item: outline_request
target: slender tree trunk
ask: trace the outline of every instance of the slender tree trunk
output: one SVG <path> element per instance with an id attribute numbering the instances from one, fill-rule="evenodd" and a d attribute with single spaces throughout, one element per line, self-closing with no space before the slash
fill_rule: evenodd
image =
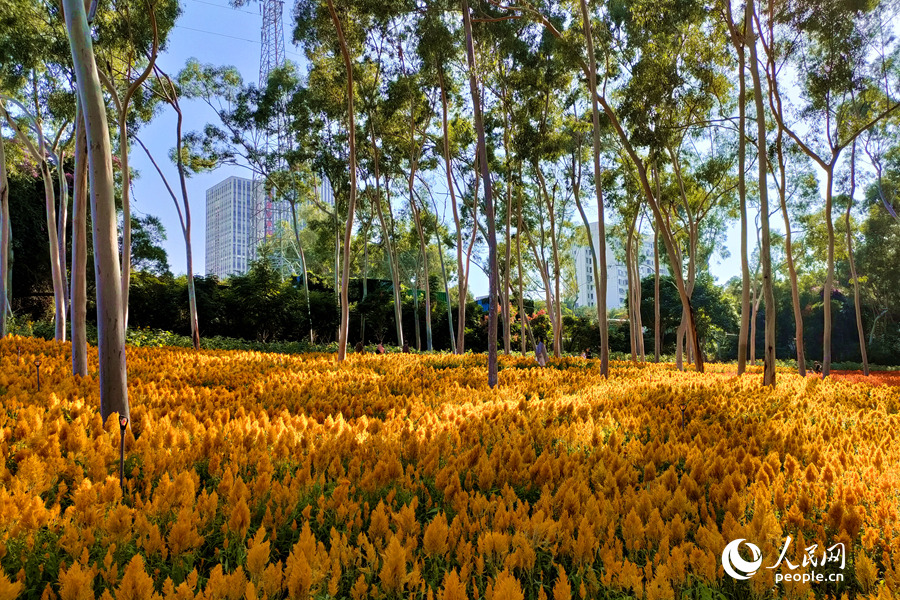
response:
<path id="1" fill-rule="evenodd" d="M 364 240 L 364 253 L 363 264 L 362 287 L 362 298 L 364 301 L 367 297 L 368 260 L 368 252 L 369 238 L 368 234 L 369 224 L 367 223 L 363 230 Z M 360 312 L 360 337 L 364 345 L 365 343 L 365 316 Z"/>
<path id="2" fill-rule="evenodd" d="M 628 284 L 628 312 L 629 328 L 630 350 L 632 362 L 637 362 L 638 347 L 637 346 L 637 337 L 634 300 L 635 298 L 634 294 L 633 259 L 633 243 L 635 226 L 637 221 L 637 211 L 632 220 L 627 232 L 625 259 L 626 272 Z"/>
<path id="3" fill-rule="evenodd" d="M 183 162 L 182 143 L 182 134 L 183 114 L 176 101 L 173 105 L 177 113 L 177 126 L 176 159 L 184 208 L 184 222 L 183 233 L 186 250 L 186 261 L 187 277 L 192 338 L 194 350 L 200 350 L 200 341 L 198 315 L 194 277 L 191 233 L 192 227 L 190 203 L 186 183 L 186 176 Z"/>
<path id="4" fill-rule="evenodd" d="M 380 168 L 380 156 L 377 147 L 374 128 L 371 133 L 373 152 L 374 173 L 376 182 L 376 197 L 375 202 L 377 215 L 382 228 L 383 238 L 391 272 L 394 301 L 394 309 L 397 341 L 398 347 L 402 347 L 404 341 L 402 319 L 402 301 L 400 285 L 399 268 L 392 241 L 390 229 L 384 217 L 381 201 Z"/>
<path id="5" fill-rule="evenodd" d="M 343 30 L 332 0 L 328 0 L 328 6 L 338 37 L 347 77 L 348 126 L 349 144 L 350 196 L 344 238 L 341 291 L 341 321 L 339 333 L 338 354 L 338 360 L 343 361 L 346 357 L 349 328 L 349 283 L 350 247 L 357 196 L 356 149 L 356 143 L 353 78 L 353 68 Z"/>
<path id="6" fill-rule="evenodd" d="M 52 284 L 55 308 L 55 340 L 64 342 L 66 338 L 66 322 L 65 299 L 64 295 L 59 250 L 59 240 L 57 234 L 57 224 L 54 187 L 52 176 L 46 160 L 42 159 L 40 168 L 45 190 L 45 201 L 46 223 L 48 231 L 51 267 Z"/>
<path id="7" fill-rule="evenodd" d="M 749 260 L 747 251 L 748 241 L 748 228 L 746 194 L 746 148 L 747 144 L 746 131 L 746 67 L 744 35 L 746 31 L 746 21 L 744 25 L 744 31 L 739 34 L 731 18 L 731 6 L 730 1 L 727 6 L 726 22 L 731 33 L 731 38 L 738 55 L 738 73 L 739 93 L 738 97 L 739 119 L 738 163 L 738 190 L 740 206 L 741 241 L 741 265 L 742 281 L 740 330 L 738 340 L 737 375 L 741 375 L 746 371 L 747 353 L 747 338 L 750 327 L 751 307 L 750 291 L 752 283 L 750 277 Z"/>
<path id="8" fill-rule="evenodd" d="M 310 343 L 315 344 L 314 333 L 312 322 L 311 307 L 310 303 L 308 281 L 308 273 L 304 250 L 299 235 L 299 225 L 296 210 L 296 202 L 291 202 L 292 224 L 299 255 L 301 262 L 301 266 L 303 273 L 304 289 L 306 298 L 308 313 L 308 317 L 310 328 Z"/>
<path id="9" fill-rule="evenodd" d="M 488 268 L 491 275 L 489 279 L 488 346 L 488 383 L 491 388 L 496 387 L 498 380 L 497 347 L 497 308 L 498 292 L 496 280 L 498 279 L 496 239 L 496 227 L 492 193 L 492 187 L 486 145 L 486 139 L 477 80 L 474 44 L 468 4 L 467 0 L 461 0 L 465 33 L 470 89 L 474 112 L 474 122 L 478 140 L 478 147 L 484 184 L 485 204 L 485 216 L 488 227 Z"/>
<path id="10" fill-rule="evenodd" d="M 123 238 L 121 255 L 122 287 L 122 307 L 124 319 L 124 326 L 127 331 L 128 324 L 128 310 L 131 268 L 131 226 L 130 193 L 130 177 L 128 143 L 127 118 L 127 113 L 120 113 L 119 119 L 120 153 L 122 179 Z M 188 271 L 188 277 L 192 280 L 192 272 Z"/>
<path id="11" fill-rule="evenodd" d="M 757 339 L 756 331 L 758 319 L 758 315 L 759 307 L 763 299 L 762 290 L 757 291 L 755 284 L 752 289 L 752 303 L 751 312 L 750 335 L 749 343 L 750 345 L 750 363 L 755 366 L 756 364 L 756 337 Z"/>
<path id="12" fill-rule="evenodd" d="M 87 301 L 86 278 L 87 256 L 87 217 L 88 171 L 87 140 L 85 124 L 82 106 L 79 100 L 76 104 L 75 160 L 74 175 L 72 228 L 71 311 L 72 370 L 74 375 L 87 376 L 88 370 L 86 324 Z"/>
<path id="13" fill-rule="evenodd" d="M 417 257 L 414 284 L 414 311 L 415 319 L 414 326 L 415 324 L 414 332 L 415 330 L 416 350 L 421 351 L 420 317 L 419 312 L 419 305 L 418 296 L 419 286 L 420 263 Z"/>
<path id="14" fill-rule="evenodd" d="M 60 191 L 59 208 L 57 215 L 57 238 L 59 249 L 59 266 L 61 274 L 62 293 L 64 302 L 63 311 L 67 319 L 69 314 L 70 298 L 67 277 L 67 266 L 68 262 L 66 249 L 67 245 L 66 234 L 66 228 L 68 221 L 68 204 L 69 200 L 68 185 L 65 176 L 65 171 L 63 167 L 65 160 L 64 152 L 60 150 L 58 155 L 59 167 L 57 170 L 57 178 Z"/>
<path id="15" fill-rule="evenodd" d="M 642 319 L 641 313 L 642 291 L 641 287 L 642 285 L 640 274 L 640 250 L 638 250 L 634 257 L 634 276 L 636 284 L 634 290 L 634 301 L 636 325 L 636 333 L 640 358 L 640 362 L 646 362 L 646 358 Z"/>
<path id="16" fill-rule="evenodd" d="M 452 165 L 450 153 L 448 110 L 448 102 L 443 69 L 438 69 L 439 81 L 441 96 L 442 114 L 443 154 L 445 165 L 445 172 L 455 226 L 457 243 L 456 248 L 458 267 L 458 276 L 460 283 L 457 289 L 462 290 L 462 280 L 464 271 L 462 243 L 462 231 L 452 174 Z M 465 298 L 461 294 L 458 305 L 458 316 L 459 330 L 455 333 L 456 339 L 452 340 L 453 352 L 458 353 L 463 352 L 463 340 L 465 325 Z M 452 311 L 448 293 L 448 313 Z"/>
<path id="17" fill-rule="evenodd" d="M 779 126 L 776 143 L 776 151 L 779 162 L 779 194 L 782 212 L 785 225 L 785 251 L 791 287 L 792 303 L 795 325 L 795 333 L 798 373 L 802 377 L 806 376 L 805 353 L 803 335 L 803 323 L 802 310 L 800 304 L 799 288 L 796 269 L 794 264 L 790 216 L 788 211 L 786 194 L 787 188 L 785 167 L 786 163 L 783 154 L 783 131 Z"/>
<path id="18" fill-rule="evenodd" d="M 509 109 L 505 75 L 501 68 L 500 77 L 503 88 L 504 144 L 506 175 L 506 214 L 504 283 L 502 287 L 502 315 L 504 330 L 504 352 L 507 356 L 511 354 L 511 338 L 510 299 L 509 295 L 510 287 L 511 245 L 511 223 L 512 189 L 513 178 L 510 163 Z"/>
<path id="19" fill-rule="evenodd" d="M 654 362 L 660 363 L 661 345 L 661 325 L 660 296 L 660 267 L 658 241 L 658 230 L 654 225 Z"/>
<path id="20" fill-rule="evenodd" d="M 602 322 L 603 324 L 605 314 L 601 312 L 599 299 L 600 295 L 599 259 L 588 218 L 581 202 L 580 193 L 580 183 L 576 183 L 573 188 L 575 202 L 585 228 L 591 259 L 594 283 L 594 289 L 597 300 L 596 306 L 597 310 L 598 324 L 602 338 L 603 333 Z"/>
<path id="21" fill-rule="evenodd" d="M 436 239 L 442 275 L 447 301 L 447 309 L 451 349 L 452 354 L 456 354 L 456 345 L 455 332 L 450 301 L 449 285 L 440 238 L 440 235 L 436 235 Z"/>
<path id="22" fill-rule="evenodd" d="M 597 97 L 597 68 L 591 23 L 587 0 L 580 0 L 580 6 L 588 60 L 588 81 L 592 104 L 592 133 L 594 182 L 598 216 L 598 237 L 597 244 L 599 251 L 596 257 L 600 264 L 595 266 L 595 277 L 598 281 L 597 296 L 597 309 L 600 328 L 601 346 L 600 352 L 601 364 L 601 375 L 609 377 L 609 349 L 607 307 L 607 268 L 605 223 L 602 190 L 602 171 L 600 163 L 601 150 L 599 108 Z M 598 278 L 596 270 L 600 270 Z"/>
<path id="23" fill-rule="evenodd" d="M 100 373 L 101 419 L 105 419 L 114 412 L 130 420 L 127 385 L 124 318 L 122 314 L 121 277 L 117 243 L 113 177 L 108 122 L 94 55 L 91 34 L 82 0 L 62 0 L 75 70 L 78 94 L 84 109 L 87 133 L 91 189 L 91 200 L 96 283 L 97 287 L 98 339 Z"/>
<path id="24" fill-rule="evenodd" d="M 560 267 L 558 250 L 556 226 L 555 193 L 551 196 L 547 188 L 544 176 L 537 161 L 535 161 L 533 167 L 539 182 L 539 186 L 545 200 L 550 222 L 551 254 L 554 266 L 553 291 L 548 290 L 554 297 L 553 309 L 551 313 L 551 320 L 554 324 L 553 333 L 554 356 L 558 359 L 561 355 L 562 335 L 560 286 Z M 544 231 L 542 224 L 541 237 L 542 245 L 544 238 Z M 551 306 L 548 302 L 548 311 Z"/>
<path id="25" fill-rule="evenodd" d="M 468 280 L 471 267 L 471 260 L 474 247 L 477 238 L 478 226 L 478 201 L 477 201 L 480 177 L 477 171 L 478 160 L 476 155 L 475 165 L 476 164 L 475 182 L 473 197 L 473 220 L 472 231 L 465 257 L 464 265 L 464 272 L 460 275 L 459 290 L 460 299 L 459 306 L 459 323 L 457 347 L 459 354 L 464 353 L 465 331 L 466 305 L 468 293 Z"/>
<path id="26" fill-rule="evenodd" d="M 776 313 L 771 259 L 766 160 L 767 155 L 765 113 L 761 84 L 758 67 L 756 47 L 756 37 L 753 26 L 754 5 L 753 0 L 747 0 L 746 18 L 749 35 L 748 43 L 750 72 L 753 80 L 756 111 L 759 177 L 759 192 L 762 231 L 761 255 L 763 284 L 763 295 L 765 303 L 765 343 L 764 366 L 764 385 L 775 386 L 776 381 L 775 362 L 775 333 Z M 833 259 L 833 243 L 830 253 Z M 831 335 L 826 327 L 826 335 Z M 833 230 L 830 236 L 833 242 Z"/>
<path id="27" fill-rule="evenodd" d="M 528 328 L 530 333 L 524 306 L 524 290 L 521 247 L 521 237 L 523 230 L 522 199 L 521 176 L 521 167 L 519 170 L 519 180 L 520 184 L 517 190 L 517 222 L 516 243 L 518 282 L 518 299 L 519 313 L 522 325 L 521 340 L 521 349 L 523 356 L 527 350 L 525 336 L 525 329 Z"/>
<path id="28" fill-rule="evenodd" d="M 684 281 L 682 266 L 677 260 L 678 253 L 675 240 L 664 218 L 659 204 L 650 187 L 646 167 L 643 161 L 638 155 L 625 132 L 615 112 L 609 105 L 605 98 L 596 93 L 595 96 L 602 106 L 618 137 L 637 170 L 641 186 L 662 236 L 673 270 L 673 277 L 683 308 L 688 314 L 688 328 L 691 343 L 695 351 L 695 361 L 698 372 L 703 372 L 704 368 L 702 353 L 700 351 L 694 312 Z"/>
<path id="29" fill-rule="evenodd" d="M 859 283 L 853 252 L 853 246 L 851 228 L 851 212 L 854 200 L 856 181 L 855 173 L 856 151 L 856 143 L 854 139 L 851 152 L 851 177 L 850 190 L 847 209 L 845 215 L 847 249 L 852 281 L 853 283 L 855 311 L 859 342 L 864 375 L 869 376 L 869 368 L 864 330 L 863 327 L 860 302 Z"/>
<path id="30" fill-rule="evenodd" d="M 823 355 L 822 378 L 827 377 L 830 373 L 830 369 L 832 354 L 831 348 L 833 323 L 832 318 L 832 297 L 834 277 L 834 257 L 835 237 L 832 212 L 833 202 L 833 183 L 834 161 L 826 171 L 826 194 L 825 211 L 828 246 L 827 251 L 827 268 L 823 294 L 824 325 L 823 338 Z"/>
<path id="31" fill-rule="evenodd" d="M 420 243 L 420 250 L 423 261 L 424 276 L 425 306 L 426 316 L 425 320 L 426 340 L 426 348 L 429 352 L 433 350 L 432 345 L 431 301 L 430 296 L 429 266 L 427 254 L 427 247 L 425 239 L 424 229 L 421 220 L 420 209 L 415 201 L 414 196 L 412 173 L 409 184 L 410 202 Z"/>
<path id="32" fill-rule="evenodd" d="M 0 304 L 0 338 L 5 337 L 7 333 L 7 321 L 10 290 L 7 286 L 10 262 L 9 258 L 10 238 L 10 214 L 8 198 L 9 194 L 9 189 L 5 158 L 4 139 L 0 133 Z"/>

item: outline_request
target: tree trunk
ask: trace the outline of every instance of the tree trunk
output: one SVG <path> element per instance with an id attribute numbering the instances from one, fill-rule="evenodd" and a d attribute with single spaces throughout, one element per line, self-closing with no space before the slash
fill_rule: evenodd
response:
<path id="1" fill-rule="evenodd" d="M 440 235 L 436 235 L 436 239 L 440 261 L 441 270 L 447 302 L 447 310 L 450 338 L 451 352 L 456 355 L 456 345 L 455 332 L 450 301 L 449 284 L 443 256 L 443 252 L 440 239 Z M 435 214 L 437 214 L 437 210 L 435 206 Z"/>
<path id="2" fill-rule="evenodd" d="M 72 232 L 71 305 L 72 375 L 86 376 L 88 372 L 86 324 L 87 301 L 86 280 L 87 252 L 87 216 L 88 170 L 87 141 L 85 122 L 81 102 L 76 102 L 75 160 L 73 198 Z"/>
<path id="3" fill-rule="evenodd" d="M 633 274 L 633 244 L 635 227 L 639 213 L 636 212 L 627 231 L 625 258 L 626 273 L 628 284 L 628 312 L 629 328 L 630 350 L 632 362 L 637 362 L 638 349 L 637 332 L 636 327 L 637 325 L 634 313 L 635 309 L 634 302 L 635 298 L 634 291 L 635 284 Z"/>
<path id="4" fill-rule="evenodd" d="M 691 345 L 695 352 L 696 367 L 698 372 L 704 372 L 703 356 L 700 350 L 694 314 L 690 298 L 686 290 L 681 264 L 677 260 L 678 255 L 674 238 L 664 219 L 659 205 L 651 190 L 644 162 L 638 155 L 621 125 L 615 112 L 603 96 L 595 93 L 594 96 L 603 107 L 606 114 L 618 137 L 637 170 L 642 189 L 653 212 L 656 223 L 662 234 L 664 243 L 673 269 L 673 277 L 683 308 L 687 312 Z"/>
<path id="5" fill-rule="evenodd" d="M 108 123 L 94 55 L 91 34 L 82 0 L 62 0 L 76 75 L 78 95 L 85 112 L 90 170 L 92 219 L 97 293 L 97 312 L 100 377 L 101 417 L 104 421 L 112 412 L 130 420 L 127 383 L 124 321 L 121 309 L 121 276 L 117 245 L 115 197 Z"/>
<path id="6" fill-rule="evenodd" d="M 7 287 L 9 267 L 10 229 L 10 215 L 8 198 L 9 194 L 8 180 L 5 160 L 4 139 L 0 133 L 0 304 L 0 339 L 7 335 L 8 296 L 11 291 Z"/>
<path id="7" fill-rule="evenodd" d="M 55 340 L 64 342 L 66 338 L 66 321 L 65 300 L 63 288 L 63 277 L 60 263 L 59 244 L 57 233 L 56 203 L 52 176 L 46 160 L 42 158 L 40 168 L 44 186 L 45 198 L 46 223 L 48 231 L 52 282 L 55 310 Z M 43 142 L 40 147 L 43 149 Z"/>
<path id="8" fill-rule="evenodd" d="M 750 70 L 753 81 L 756 112 L 758 153 L 759 193 L 762 233 L 761 255 L 763 284 L 763 295 L 765 303 L 765 342 L 764 365 L 764 385 L 775 387 L 776 382 L 775 361 L 775 336 L 776 312 L 771 258 L 767 185 L 767 167 L 765 158 L 767 154 L 765 114 L 760 77 L 758 67 L 756 47 L 756 38 L 753 26 L 753 0 L 747 0 L 746 18 L 749 35 L 748 45 Z M 826 335 L 830 335 L 826 327 Z M 831 237 L 833 242 L 833 231 Z"/>
<path id="9" fill-rule="evenodd" d="M 186 176 L 183 162 L 182 143 L 182 133 L 183 115 L 176 99 L 173 105 L 177 113 L 177 124 L 176 159 L 180 182 L 184 212 L 183 234 L 186 248 L 186 262 L 192 342 L 194 350 L 200 350 L 200 338 L 192 256 L 192 249 L 191 232 L 192 226 L 190 205 L 186 182 Z M 174 85 L 172 87 L 174 95 Z"/>
<path id="10" fill-rule="evenodd" d="M 854 292 L 854 299 L 857 329 L 864 375 L 869 376 L 869 366 L 868 362 L 865 335 L 863 327 L 860 302 L 859 284 L 853 252 L 853 247 L 851 229 L 851 213 L 854 197 L 856 182 L 855 173 L 856 151 L 856 143 L 854 139 L 851 152 L 851 177 L 850 190 L 847 209 L 845 214 L 846 234 L 848 256 Z"/>
<path id="11" fill-rule="evenodd" d="M 603 324 L 605 313 L 601 311 L 599 299 L 600 297 L 600 282 L 598 262 L 599 262 L 598 255 L 595 245 L 589 221 L 580 199 L 580 183 L 573 186 L 573 190 L 575 202 L 585 228 L 591 258 L 591 262 L 594 279 L 594 288 L 597 301 L 596 305 L 597 309 L 598 325 L 600 327 L 601 341 L 603 334 Z M 605 253 L 605 246 L 603 249 Z"/>
<path id="12" fill-rule="evenodd" d="M 525 330 L 528 325 L 524 305 L 524 290 L 521 247 L 521 237 L 523 230 L 522 199 L 522 189 L 520 184 L 517 190 L 517 222 L 516 243 L 518 282 L 518 303 L 520 319 L 522 324 L 521 341 L 521 349 L 523 356 L 527 350 L 525 336 Z M 521 183 L 521 168 L 519 170 L 519 180 Z"/>
<path id="13" fill-rule="evenodd" d="M 368 250 L 369 240 L 368 231 L 371 221 L 369 221 L 363 229 L 364 241 L 364 254 L 363 263 L 362 286 L 362 298 L 364 301 L 367 297 L 368 260 Z M 360 338 L 365 345 L 365 316 L 360 312 Z"/>
<path id="14" fill-rule="evenodd" d="M 308 281 L 308 273 L 304 250 L 299 237 L 299 225 L 296 212 L 296 201 L 290 203 L 292 215 L 292 224 L 299 255 L 301 262 L 301 266 L 303 274 L 304 288 L 307 304 L 309 325 L 310 327 L 310 343 L 315 344 L 314 333 L 312 322 L 311 307 L 310 303 Z"/>
<path id="15" fill-rule="evenodd" d="M 456 229 L 456 236 L 457 242 L 456 246 L 458 267 L 458 276 L 460 283 L 457 290 L 462 290 L 462 279 L 464 271 L 462 243 L 462 232 L 454 185 L 452 175 L 452 164 L 450 154 L 448 111 L 448 103 L 443 69 L 439 69 L 439 81 L 441 96 L 442 114 L 443 152 L 447 185 L 449 191 L 453 217 Z M 458 309 L 459 313 L 458 318 L 459 330 L 450 334 L 456 336 L 452 343 L 454 353 L 461 353 L 463 346 L 462 340 L 465 326 L 464 318 L 465 308 L 465 298 L 461 296 L 459 300 Z M 448 313 L 452 312 L 449 294 L 448 295 Z"/>
<path id="16" fill-rule="evenodd" d="M 344 239 L 341 291 L 341 321 L 339 333 L 338 352 L 338 360 L 343 361 L 346 357 L 349 328 L 349 285 L 350 247 L 357 196 L 356 153 L 353 76 L 353 68 L 343 30 L 332 0 L 328 0 L 328 6 L 332 20 L 336 29 L 346 72 L 347 80 L 348 123 L 349 147 L 350 194 L 347 220 L 345 228 Z"/>
<path id="17" fill-rule="evenodd" d="M 120 156 L 122 183 L 123 238 L 122 246 L 121 263 L 122 279 L 121 283 L 122 291 L 122 307 L 124 322 L 124 326 L 127 332 L 128 322 L 128 309 L 130 285 L 131 257 L 131 221 L 130 198 L 130 175 L 128 146 L 127 113 L 121 111 L 119 116 Z M 191 271 L 188 271 L 189 280 L 192 280 L 193 275 Z"/>
<path id="18" fill-rule="evenodd" d="M 654 362 L 660 363 L 661 343 L 661 331 L 660 290 L 660 267 L 658 241 L 658 229 L 654 226 Z"/>
<path id="19" fill-rule="evenodd" d="M 556 230 L 555 191 L 553 197 L 549 192 L 539 164 L 536 160 L 533 165 L 539 184 L 539 189 L 545 200 L 550 222 L 551 254 L 554 266 L 553 290 L 549 286 L 549 269 L 547 269 L 548 291 L 548 309 L 551 313 L 551 320 L 553 324 L 553 338 L 554 356 L 558 359 L 561 355 L 562 332 L 561 315 L 560 280 L 560 270 Z M 543 221 L 541 221 L 541 234 L 542 252 L 545 237 L 543 226 Z M 549 297 L 552 293 L 554 300 L 553 306 L 549 302 Z"/>
<path id="20" fill-rule="evenodd" d="M 594 182 L 598 216 L 598 240 L 599 252 L 596 256 L 599 260 L 599 277 L 595 276 L 599 281 L 597 292 L 597 310 L 600 327 L 601 347 L 601 375 L 605 377 L 609 376 L 609 349 L 607 307 L 607 268 L 605 223 L 602 190 L 602 171 L 600 163 L 600 154 L 601 150 L 599 108 L 597 98 L 597 70 L 590 17 L 586 0 L 581 0 L 580 5 L 588 59 L 588 81 L 592 104 L 592 130 Z"/>
<path id="21" fill-rule="evenodd" d="M 65 160 L 64 152 L 61 149 L 58 154 L 59 167 L 57 171 L 58 184 L 60 189 L 59 208 L 57 215 L 57 240 L 59 248 L 59 267 L 61 276 L 61 280 L 63 301 L 63 312 L 68 320 L 69 317 L 70 298 L 67 279 L 67 266 L 68 262 L 66 249 L 67 245 L 66 234 L 66 228 L 68 221 L 68 205 L 69 201 L 68 186 L 65 176 L 65 171 L 63 167 Z"/>
<path id="22" fill-rule="evenodd" d="M 501 68 L 500 77 L 503 88 L 504 136 L 504 144 L 506 175 L 506 214 L 504 283 L 502 287 L 502 313 L 504 332 L 504 352 L 508 357 L 511 353 L 511 338 L 510 299 L 509 295 L 510 285 L 511 243 L 511 217 L 512 195 L 512 171 L 510 166 L 509 133 L 509 109 L 507 92 L 505 84 L 506 78 Z"/>
<path id="23" fill-rule="evenodd" d="M 636 325 L 635 329 L 638 345 L 638 349 L 641 362 L 646 362 L 646 359 L 641 311 L 642 291 L 641 286 L 642 284 L 640 274 L 640 249 L 634 255 L 634 265 L 633 263 L 635 285 L 634 290 L 634 312 Z"/>
<path id="24" fill-rule="evenodd" d="M 477 171 L 478 160 L 477 155 L 475 162 L 476 166 L 475 181 L 473 197 L 473 211 L 472 216 L 473 222 L 472 231 L 463 265 L 464 269 L 463 273 L 459 277 L 459 293 L 460 299 L 458 307 L 460 325 L 458 331 L 457 350 L 460 354 L 464 353 L 465 347 L 465 341 L 464 337 L 465 331 L 466 306 L 468 291 L 468 281 L 471 265 L 471 259 L 478 232 L 478 201 L 477 201 L 480 177 Z"/>
<path id="25" fill-rule="evenodd" d="M 384 217 L 381 201 L 380 168 L 380 157 L 376 142 L 374 128 L 371 133 L 373 152 L 374 173 L 376 182 L 376 196 L 375 200 L 376 210 L 382 228 L 383 238 L 391 272 L 394 301 L 394 309 L 397 341 L 398 347 L 402 347 L 404 341 L 402 319 L 402 300 L 400 286 L 399 267 L 391 238 L 390 229 Z"/>
<path id="26" fill-rule="evenodd" d="M 498 380 L 497 347 L 497 306 L 498 292 L 496 280 L 498 279 L 497 274 L 496 227 L 492 194 L 492 187 L 486 145 L 486 139 L 477 80 L 474 44 L 468 4 L 467 0 L 461 0 L 465 35 L 470 88 L 474 113 L 474 123 L 477 135 L 485 198 L 485 215 L 488 227 L 488 249 L 489 291 L 488 336 L 488 383 L 491 388 L 496 387 Z"/>
<path id="27" fill-rule="evenodd" d="M 414 326 L 416 345 L 416 350 L 421 351 L 421 341 L 420 326 L 419 305 L 418 296 L 419 286 L 420 263 L 417 257 L 414 284 L 414 316 L 415 314 Z"/>
<path id="28" fill-rule="evenodd" d="M 798 374 L 802 377 L 806 376 L 805 353 L 803 335 L 803 320 L 796 269 L 794 265 L 791 226 L 790 218 L 787 205 L 787 188 L 785 168 L 786 164 L 783 154 L 783 131 L 779 126 L 776 142 L 776 151 L 779 162 L 779 195 L 785 227 L 785 251 L 791 287 L 792 303 L 795 325 L 795 339 L 797 356 Z"/>
<path id="29" fill-rule="evenodd" d="M 420 209 L 417 205 L 413 197 L 413 188 L 410 184 L 410 202 L 420 242 L 420 250 L 423 261 L 424 278 L 425 306 L 426 316 L 425 320 L 426 342 L 426 347 L 427 351 L 432 351 L 432 334 L 429 266 L 427 254 L 427 248 L 424 231 L 421 220 Z"/>
<path id="30" fill-rule="evenodd" d="M 747 140 L 745 132 L 746 126 L 746 91 L 745 72 L 746 64 L 743 31 L 739 34 L 731 18 L 731 6 L 730 1 L 727 6 L 726 23 L 730 31 L 732 41 L 738 55 L 738 76 L 739 90 L 738 101 L 739 115 L 738 170 L 738 190 L 740 206 L 741 240 L 741 270 L 742 276 L 741 313 L 740 330 L 738 340 L 738 354 L 737 375 L 741 375 L 746 371 L 747 353 L 747 338 L 750 327 L 751 307 L 750 291 L 752 283 L 750 278 L 749 261 L 747 250 L 748 240 L 748 230 L 745 175 L 746 167 L 746 150 Z M 746 21 L 744 26 L 746 32 Z"/>

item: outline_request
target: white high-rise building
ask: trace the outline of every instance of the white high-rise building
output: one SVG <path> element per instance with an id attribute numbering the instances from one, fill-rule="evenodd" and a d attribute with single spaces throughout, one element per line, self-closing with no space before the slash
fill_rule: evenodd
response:
<path id="1" fill-rule="evenodd" d="M 206 195 L 206 273 L 221 278 L 246 272 L 256 252 L 256 214 L 263 199 L 262 185 L 249 179 L 231 176 L 207 190 Z"/>
<path id="2" fill-rule="evenodd" d="M 607 309 L 610 310 L 624 307 L 628 291 L 628 279 L 627 268 L 619 256 L 624 257 L 624 249 L 618 239 L 607 235 L 606 251 L 607 269 Z M 576 306 L 596 306 L 597 302 L 595 291 L 593 266 L 589 246 L 576 246 L 573 253 L 578 291 L 576 299 Z M 654 250 L 652 241 L 644 241 L 639 250 L 639 272 L 642 279 L 654 273 Z M 599 224 L 595 222 L 590 224 L 592 237 L 596 248 L 599 238 Z M 660 275 L 669 275 L 665 265 L 660 263 Z"/>

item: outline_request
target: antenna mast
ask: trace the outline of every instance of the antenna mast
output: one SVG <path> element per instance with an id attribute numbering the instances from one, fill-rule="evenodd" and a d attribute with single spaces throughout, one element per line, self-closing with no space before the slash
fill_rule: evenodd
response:
<path id="1" fill-rule="evenodd" d="M 262 21 L 261 32 L 261 50 L 259 68 L 259 88 L 263 88 L 267 85 L 270 73 L 285 64 L 285 49 L 283 25 L 283 0 L 263 0 L 261 4 Z M 278 225 L 287 215 L 286 200 L 273 197 L 273 193 L 261 189 L 265 182 L 256 182 L 257 188 L 258 207 L 255 215 L 257 222 L 254 228 L 256 238 L 252 252 L 255 257 L 258 245 L 276 233 L 281 238 L 281 231 Z M 273 167 L 279 170 L 285 168 L 283 157 L 285 151 L 289 149 L 284 111 L 284 106 L 276 110 L 275 121 L 275 131 L 267 134 L 264 146 L 267 153 L 276 153 L 278 161 Z M 277 259 L 279 270 L 283 273 L 285 260 L 280 250 Z M 283 246 L 279 238 L 278 243 L 279 249 Z"/>

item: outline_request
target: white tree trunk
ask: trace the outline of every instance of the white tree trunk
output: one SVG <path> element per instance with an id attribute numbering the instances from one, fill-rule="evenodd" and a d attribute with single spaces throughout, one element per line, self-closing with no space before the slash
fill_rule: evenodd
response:
<path id="1" fill-rule="evenodd" d="M 90 170 L 92 219 L 97 293 L 97 312 L 100 379 L 101 416 L 105 420 L 112 412 L 130 420 L 127 383 L 124 320 L 121 309 L 121 275 L 117 244 L 117 228 L 109 128 L 93 50 L 91 34 L 82 0 L 62 0 L 75 70 L 79 100 L 84 106 Z"/>

